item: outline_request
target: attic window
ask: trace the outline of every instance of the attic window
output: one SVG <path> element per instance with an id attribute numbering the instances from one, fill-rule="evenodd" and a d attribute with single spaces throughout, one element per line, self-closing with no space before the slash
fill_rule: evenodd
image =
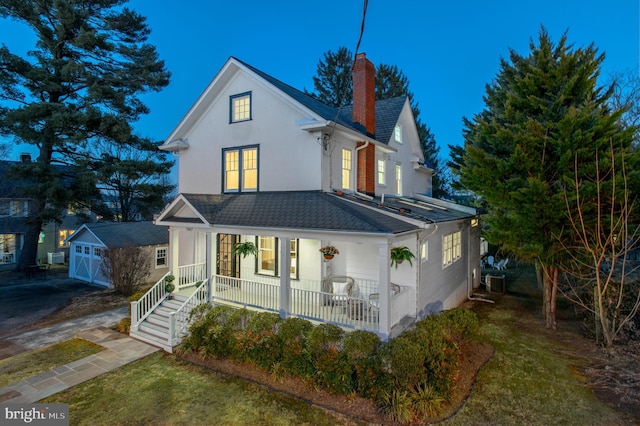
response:
<path id="1" fill-rule="evenodd" d="M 402 143 L 402 128 L 400 124 L 397 124 L 394 129 L 394 138 L 396 142 L 401 143 Z"/>
<path id="2" fill-rule="evenodd" d="M 245 121 L 251 120 L 251 92 L 247 92 L 239 94 L 230 96 L 230 123 Z"/>

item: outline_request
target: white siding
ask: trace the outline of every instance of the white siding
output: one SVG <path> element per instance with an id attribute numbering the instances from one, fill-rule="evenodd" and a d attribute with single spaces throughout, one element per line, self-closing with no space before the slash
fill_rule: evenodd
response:
<path id="1" fill-rule="evenodd" d="M 299 128 L 295 121 L 306 118 L 303 111 L 296 108 L 279 93 L 258 82 L 243 73 L 239 73 L 220 93 L 201 118 L 188 132 L 185 137 L 189 141 L 190 147 L 179 155 L 179 191 L 183 193 L 196 193 L 219 194 L 222 188 L 222 149 L 250 145 L 259 145 L 259 191 L 305 190 L 321 190 L 321 163 L 320 144 L 315 135 Z M 229 124 L 229 96 L 249 91 L 252 93 L 252 120 Z"/>

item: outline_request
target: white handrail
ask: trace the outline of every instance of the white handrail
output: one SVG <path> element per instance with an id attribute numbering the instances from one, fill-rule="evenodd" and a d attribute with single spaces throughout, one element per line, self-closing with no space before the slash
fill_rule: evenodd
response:
<path id="1" fill-rule="evenodd" d="M 208 302 L 209 297 L 208 288 L 208 279 L 198 285 L 192 294 L 180 307 L 177 311 L 171 313 L 170 317 L 169 336 L 169 345 L 174 346 L 178 343 L 178 339 L 180 335 L 189 324 L 189 317 L 192 310 L 201 304 Z"/>
<path id="2" fill-rule="evenodd" d="M 165 278 L 172 273 L 168 272 L 138 300 L 130 302 L 131 310 L 131 329 L 137 331 L 139 325 L 146 317 L 150 315 L 157 306 L 159 306 L 166 296 L 165 285 Z"/>

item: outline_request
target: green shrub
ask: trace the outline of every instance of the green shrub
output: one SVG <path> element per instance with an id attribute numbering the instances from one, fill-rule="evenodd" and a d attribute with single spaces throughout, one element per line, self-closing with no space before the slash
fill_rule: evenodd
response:
<path id="1" fill-rule="evenodd" d="M 454 339 L 449 336 L 445 320 L 436 317 L 432 320 L 427 319 L 416 324 L 416 329 L 411 332 L 415 340 L 420 343 L 424 357 L 422 366 L 425 377 L 425 381 L 416 383 L 415 385 L 428 384 L 434 387 L 443 397 L 448 398 L 453 388 L 454 382 L 458 372 L 460 363 L 460 351 L 459 346 Z"/>
<path id="2" fill-rule="evenodd" d="M 309 332 L 307 340 L 307 349 L 310 355 L 318 355 L 333 348 L 336 352 L 341 349 L 341 345 L 344 334 L 344 330 L 333 324 L 327 324 L 323 323 L 316 326 Z"/>
<path id="3" fill-rule="evenodd" d="M 417 387 L 414 391 L 410 393 L 413 411 L 418 419 L 436 416 L 441 412 L 445 399 L 433 386 L 426 384 Z"/>
<path id="4" fill-rule="evenodd" d="M 445 332 L 459 345 L 465 339 L 476 337 L 479 329 L 479 321 L 476 314 L 468 309 L 456 308 L 450 310 L 444 311 L 436 315 L 429 316 L 424 320 L 417 323 L 417 328 L 432 322 L 436 323 L 443 328 Z"/>
<path id="5" fill-rule="evenodd" d="M 254 312 L 250 316 L 245 330 L 237 333 L 238 338 L 238 342 L 242 341 L 242 357 L 245 362 L 249 362 L 265 370 L 271 371 L 280 360 L 282 353 L 282 345 L 277 333 L 278 326 L 281 321 L 279 314 L 264 312 Z"/>
<path id="6" fill-rule="evenodd" d="M 380 409 L 387 419 L 393 423 L 400 424 L 406 424 L 410 422 L 414 416 L 413 402 L 409 393 L 406 389 L 388 389 L 383 395 L 379 403 Z"/>
<path id="7" fill-rule="evenodd" d="M 306 350 L 306 344 L 307 334 L 314 328 L 310 321 L 300 318 L 290 317 L 283 320 L 279 325 L 278 336 L 282 346 L 282 350 L 279 368 L 286 371 L 291 375 L 306 378 L 313 372 L 313 365 Z"/>
<path id="8" fill-rule="evenodd" d="M 353 388 L 353 384 L 352 380 L 353 372 L 349 358 L 346 353 L 341 352 L 342 342 L 344 334 L 344 330 L 337 326 L 332 324 L 319 324 L 309 332 L 307 340 L 307 350 L 314 368 L 313 374 L 311 377 L 313 384 L 334 393 L 347 393 L 351 392 Z"/>
<path id="9" fill-rule="evenodd" d="M 380 353 L 381 361 L 383 368 L 382 374 L 387 375 L 387 381 L 392 384 L 392 389 L 402 389 L 409 390 L 414 388 L 420 381 L 425 379 L 426 372 L 425 367 L 425 348 L 418 340 L 417 333 L 413 330 L 404 333 L 400 336 L 389 341 L 381 348 Z"/>
<path id="10" fill-rule="evenodd" d="M 369 398 L 375 398 L 381 386 L 385 386 L 381 381 L 384 376 L 380 374 L 381 368 L 381 364 L 376 354 L 377 350 L 381 346 L 381 342 L 378 336 L 372 332 L 361 330 L 357 330 L 346 334 L 343 340 L 343 350 L 350 360 L 354 374 L 353 373 L 352 380 L 354 389 L 359 395 Z"/>
<path id="11" fill-rule="evenodd" d="M 231 345 L 233 337 L 230 328 L 226 325 L 236 309 L 227 306 L 219 305 L 210 309 L 205 313 L 190 326 L 190 333 L 188 337 L 184 339 L 179 350 L 184 353 L 193 351 L 198 352 L 202 357 L 211 356 L 219 358 L 227 357 L 231 352 Z"/>

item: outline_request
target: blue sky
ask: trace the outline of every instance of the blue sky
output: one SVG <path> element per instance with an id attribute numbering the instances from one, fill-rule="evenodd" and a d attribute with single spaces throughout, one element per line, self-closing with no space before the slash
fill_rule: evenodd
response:
<path id="1" fill-rule="evenodd" d="M 432 130 L 441 149 L 441 155 L 448 155 L 447 144 L 462 144 L 462 116 L 471 117 L 483 108 L 484 86 L 497 75 L 500 57 L 507 57 L 510 48 L 527 55 L 530 38 L 536 39 L 542 23 L 556 41 L 566 29 L 570 42 L 579 47 L 592 43 L 607 55 L 602 70 L 603 77 L 614 71 L 639 70 L 639 0 L 539 0 L 532 2 L 486 0 L 482 1 L 465 0 L 442 2 L 415 0 L 369 0 L 364 33 L 360 48 L 376 64 L 396 65 L 409 77 L 410 87 L 420 105 L 422 119 Z M 229 57 L 234 56 L 301 90 L 313 89 L 312 80 L 318 61 L 324 52 L 345 46 L 354 51 L 359 32 L 362 13 L 362 0 L 325 0 L 321 2 L 273 0 L 233 2 L 214 0 L 192 0 L 180 2 L 165 0 L 131 0 L 129 6 L 145 16 L 152 31 L 150 39 L 173 75 L 169 86 L 161 92 L 144 96 L 152 112 L 135 124 L 136 132 L 157 140 L 164 140 Z M 32 40 L 15 24 L 0 20 L 0 41 L 18 52 L 25 49 Z M 19 147 L 13 150 L 15 158 L 24 148 Z"/>

